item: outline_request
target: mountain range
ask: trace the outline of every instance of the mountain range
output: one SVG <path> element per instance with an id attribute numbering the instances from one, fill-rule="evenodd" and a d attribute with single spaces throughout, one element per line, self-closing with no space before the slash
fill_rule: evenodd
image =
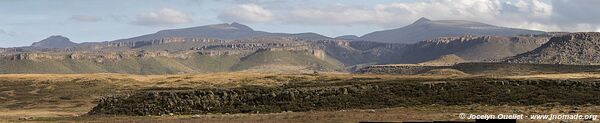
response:
<path id="1" fill-rule="evenodd" d="M 233 40 L 253 38 L 268 37 L 295 37 L 305 39 L 315 40 L 326 39 L 332 39 L 330 38 L 319 34 L 313 33 L 299 33 L 295 34 L 281 33 L 273 33 L 261 31 L 257 31 L 245 25 L 240 24 L 235 22 L 233 23 L 229 23 L 201 26 L 188 28 L 178 29 L 172 29 L 159 31 L 153 34 L 149 34 L 131 38 L 125 39 L 116 40 L 116 42 L 130 42 L 150 40 L 158 39 L 171 38 L 205 38 L 227 40 Z"/>
<path id="2" fill-rule="evenodd" d="M 442 20 L 434 21 L 423 18 L 407 26 L 395 29 L 374 32 L 361 36 L 346 35 L 333 38 L 314 33 L 275 33 L 255 30 L 245 25 L 237 23 L 230 23 L 210 25 L 179 29 L 164 30 L 151 34 L 105 42 L 88 42 L 77 44 L 62 36 L 53 36 L 35 43 L 28 47 L 0 48 L 0 73 L 102 73 L 106 72 L 117 73 L 154 74 L 204 72 L 237 71 L 257 70 L 284 71 L 345 71 L 358 66 L 374 64 L 423 63 L 448 64 L 462 62 L 525 62 L 538 63 L 534 60 L 522 60 L 526 57 L 536 57 L 541 55 L 523 55 L 533 54 L 543 47 L 556 47 L 555 45 L 549 46 L 548 41 L 566 39 L 557 37 L 571 34 L 567 33 L 548 33 L 537 31 L 500 27 L 476 22 L 452 20 Z M 591 49 L 588 53 L 597 49 Z M 590 58 L 586 60 L 595 60 Z"/>
<path id="3" fill-rule="evenodd" d="M 504 36 L 514 36 L 526 34 L 542 34 L 546 32 L 530 30 L 502 27 L 501 27 L 483 23 L 469 21 L 459 20 L 441 20 L 433 21 L 429 19 L 425 18 L 420 18 L 420 19 L 409 25 L 399 28 L 374 32 L 366 34 L 360 37 L 360 40 L 364 40 L 381 42 L 394 43 L 415 43 L 419 41 L 433 39 L 439 37 L 461 36 L 464 35 L 481 35 Z"/>
<path id="4" fill-rule="evenodd" d="M 144 41 L 171 38 L 203 38 L 227 40 L 235 40 L 255 38 L 291 37 L 308 40 L 328 40 L 332 39 L 356 41 L 368 41 L 390 43 L 401 43 L 410 44 L 425 40 L 429 40 L 441 37 L 447 37 L 469 35 L 484 36 L 482 35 L 495 36 L 510 36 L 543 34 L 546 32 L 531 30 L 501 27 L 483 23 L 460 20 L 430 20 L 426 18 L 422 18 L 409 25 L 399 28 L 372 32 L 359 37 L 354 35 L 346 35 L 333 38 L 319 34 L 310 32 L 304 33 L 274 33 L 255 30 L 245 25 L 238 23 L 227 23 L 210 25 L 187 28 L 162 30 L 155 33 L 135 37 L 116 40 L 111 42 L 129 42 Z M 32 46 L 50 48 L 61 48 L 75 45 L 73 43 L 57 42 L 52 44 L 46 43 L 42 43 L 48 41 L 41 41 Z M 53 36 L 48 39 L 56 38 L 60 36 Z M 55 46 L 65 44 L 61 47 Z"/>

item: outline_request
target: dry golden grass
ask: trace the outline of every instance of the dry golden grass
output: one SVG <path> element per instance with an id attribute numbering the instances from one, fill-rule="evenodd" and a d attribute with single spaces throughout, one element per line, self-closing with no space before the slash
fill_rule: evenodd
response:
<path id="1" fill-rule="evenodd" d="M 541 74 L 525 75 L 507 76 L 505 77 L 508 78 L 522 78 L 533 79 L 537 78 L 544 79 L 582 79 L 586 78 L 591 79 L 596 79 L 600 78 L 600 73 L 592 73 L 584 72 L 582 73 L 565 73 L 547 74 Z"/>
<path id="2" fill-rule="evenodd" d="M 450 66 L 452 65 L 444 64 L 385 64 L 381 65 L 371 65 L 374 66 Z"/>
<path id="3" fill-rule="evenodd" d="M 46 117 L 70 115 L 82 115 L 96 105 L 94 101 L 103 96 L 130 92 L 142 89 L 159 88 L 187 88 L 236 87 L 244 85 L 276 86 L 295 81 L 341 81 L 360 78 L 375 79 L 422 78 L 443 78 L 449 76 L 409 76 L 387 75 L 354 74 L 340 73 L 321 73 L 317 74 L 295 73 L 281 73 L 250 71 L 243 72 L 204 73 L 190 74 L 160 75 L 140 75 L 108 73 L 88 74 L 0 74 L 0 84 L 5 86 L 0 88 L 0 110 L 4 113 L 0 113 L 0 119 L 14 119 L 20 116 L 41 116 Z"/>
<path id="4" fill-rule="evenodd" d="M 124 74 L 108 73 L 86 74 L 0 74 L 0 79 L 9 81 L 16 80 L 28 80 L 40 82 L 41 81 L 61 81 L 84 80 L 98 80 L 111 82 L 125 86 L 130 85 L 143 85 L 164 84 L 164 86 L 172 86 L 185 85 L 191 82 L 195 83 L 199 83 L 199 82 L 211 85 L 236 84 L 269 85 L 279 85 L 293 80 L 294 79 L 301 79 L 305 81 L 312 81 L 320 79 L 328 80 L 335 79 L 345 80 L 359 78 L 375 78 L 386 79 L 409 78 L 443 78 L 450 77 L 447 75 L 390 75 L 368 74 L 329 73 L 321 73 L 317 75 L 309 74 L 287 73 L 261 72 L 253 71 L 248 71 L 244 72 L 232 72 L 210 73 L 183 74 L 161 75 L 144 75 Z M 126 80 L 127 84 L 121 81 L 114 81 L 116 80 Z"/>
<path id="5" fill-rule="evenodd" d="M 165 75 L 140 75 L 105 73 L 93 74 L 0 74 L 0 85 L 6 85 L 0 88 L 0 121 L 8 119 L 13 120 L 22 117 L 58 117 L 78 115 L 84 114 L 94 106 L 98 98 L 109 95 L 130 92 L 142 89 L 161 87 L 180 88 L 235 87 L 245 85 L 276 86 L 295 81 L 341 81 L 355 79 L 374 79 L 383 80 L 406 79 L 438 79 L 462 77 L 478 77 L 473 75 L 386 75 L 364 74 L 330 73 L 309 74 L 303 73 L 281 73 L 250 71 L 243 72 L 209 73 Z M 425 108 L 426 111 L 421 111 L 413 112 L 418 109 L 392 111 L 385 113 L 393 115 L 380 114 L 374 115 L 370 113 L 351 112 L 349 113 L 341 112 L 294 113 L 291 115 L 283 114 L 281 117 L 291 118 L 291 121 L 298 121 L 298 117 L 312 117 L 315 122 L 318 118 L 325 119 L 328 115 L 336 117 L 339 119 L 348 118 L 353 119 L 348 121 L 355 121 L 358 119 L 367 119 L 378 120 L 372 117 L 388 118 L 397 117 L 400 119 L 423 119 L 423 117 L 412 117 L 413 114 L 430 114 L 426 117 L 435 118 L 449 118 L 449 113 L 432 113 L 438 111 L 446 111 L 446 109 L 429 109 Z M 533 78 L 562 79 L 600 78 L 600 73 L 565 73 L 563 74 L 544 74 L 513 76 L 498 76 L 501 78 Z M 257 117 L 251 116 L 250 119 L 245 118 L 233 119 L 233 121 L 254 120 L 251 118 L 261 118 L 267 121 L 276 119 L 266 117 Z M 216 121 L 215 117 L 205 120 L 200 120 L 194 119 L 190 121 L 204 121 L 209 122 Z M 405 111 L 412 112 L 411 115 L 398 115 Z M 455 109 L 448 109 L 449 112 Z"/>
<path id="6" fill-rule="evenodd" d="M 220 123 L 243 122 L 280 123 L 296 123 L 317 122 L 340 123 L 346 123 L 366 121 L 387 121 L 392 122 L 409 121 L 425 121 L 429 122 L 434 121 L 468 121 L 457 116 L 461 113 L 474 114 L 522 114 L 526 115 L 537 114 L 565 114 L 569 112 L 574 112 L 580 114 L 596 114 L 600 113 L 600 106 L 582 106 L 584 107 L 554 105 L 555 106 L 489 106 L 477 105 L 455 106 L 429 105 L 431 106 L 423 106 L 403 107 L 379 109 L 363 109 L 332 111 L 287 112 L 263 114 L 212 114 L 195 116 L 189 115 L 159 116 L 108 116 L 61 117 L 42 119 L 36 121 L 69 122 L 107 122 L 116 123 L 139 122 L 175 122 L 188 123 L 203 122 Z M 549 122 L 548 120 L 520 120 L 517 122 L 541 122 L 539 123 Z M 581 122 L 581 120 L 566 120 L 574 122 Z M 559 122 L 559 120 L 553 120 L 552 122 Z"/>

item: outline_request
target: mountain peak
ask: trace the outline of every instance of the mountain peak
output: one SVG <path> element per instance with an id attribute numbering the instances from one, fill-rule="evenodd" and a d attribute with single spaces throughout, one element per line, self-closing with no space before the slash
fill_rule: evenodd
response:
<path id="1" fill-rule="evenodd" d="M 428 22 L 432 21 L 431 20 L 424 17 L 421 17 L 421 18 L 414 22 L 413 24 L 423 23 Z"/>
<path id="2" fill-rule="evenodd" d="M 433 20 L 433 21 L 423 17 L 419 19 L 412 24 L 399 28 L 373 32 L 361 36 L 361 39 L 371 41 L 395 43 L 415 43 L 420 41 L 434 39 L 440 37 L 447 37 L 467 35 L 491 35 L 510 36 L 514 36 L 524 34 L 542 34 L 546 32 L 531 30 L 513 28 L 501 27 L 483 23 L 471 21 L 461 20 Z"/>
<path id="3" fill-rule="evenodd" d="M 61 35 L 53 35 L 49 37 L 38 42 L 35 43 L 39 43 L 44 42 L 54 43 L 67 41 L 70 42 L 70 39 Z"/>
<path id="4" fill-rule="evenodd" d="M 54 35 L 52 36 L 51 36 L 38 42 L 35 42 L 30 46 L 34 47 L 47 48 L 64 48 L 69 47 L 77 44 L 72 42 L 68 38 L 60 35 Z"/>

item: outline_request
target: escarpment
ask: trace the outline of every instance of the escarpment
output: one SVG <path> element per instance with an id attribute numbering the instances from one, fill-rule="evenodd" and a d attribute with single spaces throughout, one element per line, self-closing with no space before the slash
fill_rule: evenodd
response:
<path id="1" fill-rule="evenodd" d="M 491 105 L 540 105 L 550 103 L 559 103 L 563 105 L 572 105 L 599 104 L 600 98 L 595 97 L 600 93 L 600 84 L 596 81 L 560 80 L 476 79 L 460 79 L 456 80 L 411 80 L 383 81 L 354 83 L 350 82 L 332 83 L 293 83 L 282 86 L 274 87 L 248 86 L 226 89 L 171 90 L 147 90 L 131 94 L 117 95 L 101 99 L 98 105 L 87 114 L 94 115 L 133 115 L 144 116 L 148 115 L 185 114 L 232 113 L 268 113 L 288 111 L 304 111 L 319 110 L 324 111 L 351 109 L 382 108 L 421 105 L 470 105 L 474 104 Z M 577 96 L 555 96 L 557 95 L 579 95 Z M 481 93 L 483 89 L 486 93 Z"/>

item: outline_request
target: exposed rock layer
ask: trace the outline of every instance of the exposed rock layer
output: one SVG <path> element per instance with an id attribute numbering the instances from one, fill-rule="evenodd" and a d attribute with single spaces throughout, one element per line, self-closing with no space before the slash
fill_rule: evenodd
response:
<path id="1" fill-rule="evenodd" d="M 563 105 L 578 105 L 591 104 L 596 105 L 600 104 L 600 99 L 596 96 L 600 94 L 600 83 L 596 81 L 558 80 L 505 80 L 483 79 L 460 79 L 458 80 L 424 80 L 420 82 L 418 80 L 408 81 L 365 82 L 357 83 L 334 83 L 330 84 L 318 83 L 306 83 L 290 84 L 280 87 L 244 87 L 228 89 L 175 90 L 144 91 L 129 95 L 114 96 L 101 99 L 99 104 L 88 113 L 92 115 L 142 115 L 189 114 L 224 113 L 265 113 L 289 111 L 332 110 L 371 108 L 382 108 L 403 106 L 436 104 L 441 105 L 470 105 L 474 104 L 493 105 L 538 105 L 550 103 L 559 103 Z"/>
<path id="2" fill-rule="evenodd" d="M 588 32 L 586 33 L 573 33 L 555 37 L 551 38 L 549 42 L 532 51 L 525 53 L 506 59 L 505 62 L 518 63 L 530 63 L 553 64 L 591 64 L 596 65 L 600 64 L 600 33 L 596 32 Z"/>

